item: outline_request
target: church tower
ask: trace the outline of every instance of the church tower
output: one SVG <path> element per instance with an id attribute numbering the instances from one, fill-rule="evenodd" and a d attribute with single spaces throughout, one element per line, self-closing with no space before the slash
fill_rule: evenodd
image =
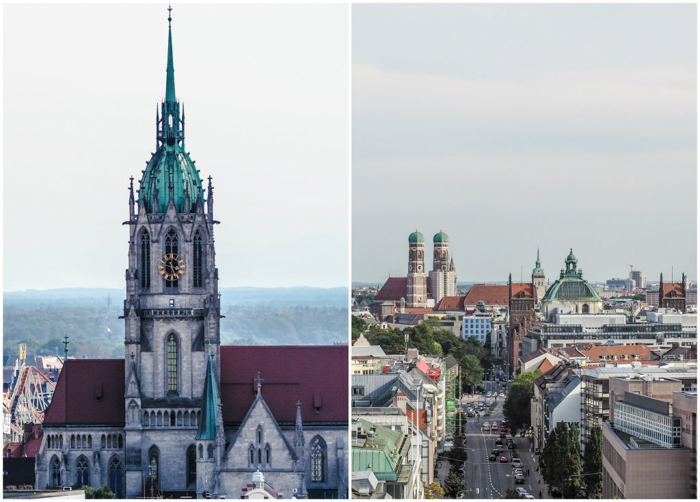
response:
<path id="1" fill-rule="evenodd" d="M 456 272 L 453 261 L 450 257 L 449 250 L 449 240 L 448 235 L 441 231 L 434 235 L 433 242 L 434 246 L 433 255 L 433 268 L 429 275 L 430 285 L 430 291 L 436 305 L 444 296 L 457 296 L 457 283 Z"/>
<path id="2" fill-rule="evenodd" d="M 544 296 L 546 292 L 545 281 L 545 276 L 544 271 L 541 265 L 539 247 L 537 253 L 537 258 L 536 262 L 535 267 L 532 272 L 532 283 L 536 289 L 537 299 L 537 303 L 539 304 Z"/>
<path id="3" fill-rule="evenodd" d="M 417 230 L 409 235 L 409 255 L 408 268 L 406 305 L 410 308 L 425 308 L 427 305 L 427 275 L 425 271 L 424 244 L 424 235 Z"/>
<path id="4" fill-rule="evenodd" d="M 185 108 L 176 98 L 170 9 L 169 8 L 167 62 L 165 98 L 156 114 L 156 149 L 144 170 L 134 197 L 133 176 L 129 189 L 129 219 L 125 222 L 130 232 L 124 308 L 125 329 L 126 485 L 128 499 L 137 497 L 143 489 L 142 479 L 157 471 L 155 485 L 185 490 L 194 487 L 196 482 L 195 450 L 193 440 L 197 428 L 207 371 L 208 356 L 207 347 L 211 347 L 212 371 L 217 387 L 220 383 L 220 309 L 214 241 L 213 188 L 210 176 L 205 201 L 203 184 L 198 171 L 185 148 Z M 168 466 L 160 465 L 161 459 L 168 459 Z"/>

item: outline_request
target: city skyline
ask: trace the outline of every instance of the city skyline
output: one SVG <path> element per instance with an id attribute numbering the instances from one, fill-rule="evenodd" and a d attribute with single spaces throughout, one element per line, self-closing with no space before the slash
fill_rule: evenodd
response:
<path id="1" fill-rule="evenodd" d="M 579 259 L 586 278 L 595 282 L 629 274 L 629 263 L 655 281 L 659 274 L 696 277 L 696 122 L 695 5 L 449 5 L 359 5 L 353 9 L 353 281 L 372 282 L 406 274 L 407 236 L 417 228 L 426 236 L 426 259 L 431 260 L 431 237 L 441 229 L 448 234 L 459 281 L 507 280 L 508 274 L 528 280 L 539 246 L 547 278 L 555 280 L 571 247 Z"/>
<path id="2" fill-rule="evenodd" d="M 348 11 L 341 5 L 177 5 L 172 8 L 177 95 L 187 112 L 186 145 L 203 178 L 212 175 L 215 191 L 217 255 L 222 287 L 249 286 L 284 287 L 298 286 L 347 287 L 348 265 Z M 4 291 L 76 287 L 122 287 L 128 236 L 122 222 L 127 219 L 129 177 L 133 175 L 137 183 L 155 145 L 155 109 L 164 97 L 167 37 L 167 5 L 36 4 L 7 6 L 5 11 L 4 218 Z M 77 240 L 79 233 L 89 228 L 91 239 Z M 59 266 L 44 267 L 49 260 Z"/>

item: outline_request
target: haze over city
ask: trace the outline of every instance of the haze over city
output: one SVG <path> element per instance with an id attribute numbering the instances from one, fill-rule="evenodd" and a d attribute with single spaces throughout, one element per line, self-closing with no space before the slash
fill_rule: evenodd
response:
<path id="1" fill-rule="evenodd" d="M 432 236 L 441 230 L 447 233 L 460 282 L 506 281 L 509 273 L 527 280 L 534 265 L 538 246 L 547 278 L 554 282 L 571 247 L 587 279 L 595 281 L 627 276 L 631 264 L 655 282 L 662 271 L 665 278 L 696 275 L 696 26 L 694 5 L 471 5 L 357 5 L 353 12 L 353 281 L 381 282 L 389 275 L 406 275 L 407 237 L 416 228 L 426 236 L 426 261 L 432 260 Z"/>

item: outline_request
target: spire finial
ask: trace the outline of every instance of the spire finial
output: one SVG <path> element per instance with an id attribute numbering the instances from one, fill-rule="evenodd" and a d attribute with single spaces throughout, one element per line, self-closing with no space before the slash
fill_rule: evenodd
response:
<path id="1" fill-rule="evenodd" d="M 168 10 L 169 14 L 168 19 L 169 26 L 168 37 L 168 57 L 166 74 L 167 72 L 166 87 L 166 102 L 176 102 L 174 76 L 174 68 L 173 55 L 172 42 L 171 23 L 172 19 L 171 14 L 172 8 L 169 4 Z"/>

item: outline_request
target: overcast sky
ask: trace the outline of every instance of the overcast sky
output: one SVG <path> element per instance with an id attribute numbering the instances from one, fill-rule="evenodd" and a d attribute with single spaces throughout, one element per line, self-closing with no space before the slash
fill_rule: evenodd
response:
<path id="1" fill-rule="evenodd" d="M 216 247 L 221 286 L 346 286 L 348 273 L 349 38 L 347 5 L 175 5 L 173 11 L 173 42 L 177 97 L 187 106 L 186 146 L 204 178 L 212 174 L 215 187 Z M 5 4 L 4 13 L 4 291 L 67 287 L 123 287 L 127 256 L 128 178 L 133 174 L 138 180 L 155 147 L 155 116 L 157 103 L 164 97 L 167 56 L 167 4 L 70 4 Z"/>
<path id="2" fill-rule="evenodd" d="M 655 281 L 661 271 L 670 280 L 672 265 L 678 280 L 682 271 L 696 278 L 697 175 L 696 170 L 696 5 L 517 5 L 356 5 L 353 9 L 353 281 L 382 281 L 389 275 L 407 274 L 407 237 L 416 227 L 426 235 L 426 265 L 432 269 L 432 236 L 441 229 L 448 234 L 460 281 L 505 281 L 511 271 L 515 280 L 529 279 L 539 245 L 546 277 L 556 280 L 571 246 L 588 280 L 627 276 L 630 264 Z"/>

